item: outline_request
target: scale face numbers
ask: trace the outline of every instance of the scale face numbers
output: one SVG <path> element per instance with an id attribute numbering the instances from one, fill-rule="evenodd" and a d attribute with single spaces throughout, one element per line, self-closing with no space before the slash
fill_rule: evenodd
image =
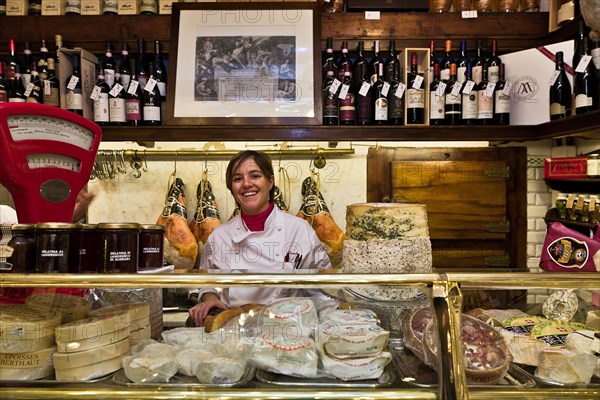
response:
<path id="1" fill-rule="evenodd" d="M 27 155 L 27 164 L 30 169 L 45 168 L 58 168 L 67 169 L 75 172 L 79 172 L 81 167 L 81 162 L 77 159 L 63 155 L 57 154 L 47 154 L 40 153 L 36 154 L 31 154 Z"/>
<path id="2" fill-rule="evenodd" d="M 11 115 L 7 116 L 7 124 L 9 128 L 13 141 L 32 140 L 47 140 L 68 143 L 86 150 L 90 150 L 93 144 L 94 138 L 93 132 L 77 124 L 63 119 L 42 115 L 34 115 L 25 114 L 21 115 Z"/>

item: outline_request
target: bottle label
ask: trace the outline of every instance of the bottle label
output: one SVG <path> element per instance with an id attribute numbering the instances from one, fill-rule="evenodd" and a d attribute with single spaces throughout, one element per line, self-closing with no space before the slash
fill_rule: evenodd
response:
<path id="1" fill-rule="evenodd" d="M 147 81 L 146 85 L 144 86 L 144 90 L 150 93 L 153 91 L 157 83 L 157 82 L 155 79 L 151 78 L 150 77 Z"/>
<path id="2" fill-rule="evenodd" d="M 422 86 L 424 78 L 422 76 L 418 75 L 416 75 L 413 82 L 412 87 L 414 89 L 420 90 Z"/>
<path id="3" fill-rule="evenodd" d="M 477 92 L 470 92 L 472 93 L 462 95 L 462 119 L 477 119 Z"/>
<path id="4" fill-rule="evenodd" d="M 399 119 L 403 121 L 404 117 L 404 104 L 403 99 L 394 95 L 389 97 L 388 113 L 389 119 Z"/>
<path id="5" fill-rule="evenodd" d="M 478 119 L 493 119 L 493 97 L 486 96 L 483 91 L 478 91 Z"/>
<path id="6" fill-rule="evenodd" d="M 26 88 L 31 81 L 31 74 L 22 74 L 21 77 L 24 87 L 25 86 Z"/>
<path id="7" fill-rule="evenodd" d="M 592 60 L 592 56 L 588 55 L 582 55 L 580 61 L 576 67 L 575 72 L 584 73 L 587 67 Z"/>
<path id="8" fill-rule="evenodd" d="M 108 93 L 100 93 L 97 100 L 94 101 L 94 121 L 99 122 L 109 122 L 109 100 Z"/>
<path id="9" fill-rule="evenodd" d="M 450 70 L 449 68 L 447 69 L 441 69 L 440 74 L 440 78 L 442 81 L 446 81 L 450 79 Z"/>
<path id="10" fill-rule="evenodd" d="M 461 83 L 461 84 L 465 82 L 466 80 L 466 67 L 458 67 L 457 70 L 457 82 Z"/>
<path id="11" fill-rule="evenodd" d="M 23 102 L 27 101 L 23 98 L 10 97 L 8 100 L 9 104 L 11 102 Z"/>
<path id="12" fill-rule="evenodd" d="M 107 84 L 108 84 L 109 88 L 112 88 L 114 83 L 114 78 L 115 70 L 113 69 L 104 69 L 104 79 Z"/>
<path id="13" fill-rule="evenodd" d="M 438 86 L 436 89 L 435 94 L 438 96 L 444 96 L 446 87 L 447 86 L 445 82 L 439 82 Z"/>
<path id="14" fill-rule="evenodd" d="M 400 82 L 399 81 L 398 86 L 393 96 L 401 99 L 403 96 L 406 89 L 406 85 L 404 83 Z"/>
<path id="15" fill-rule="evenodd" d="M 71 110 L 83 110 L 83 97 L 81 93 L 79 93 L 72 91 L 68 91 L 66 94 L 66 109 Z"/>
<path id="16" fill-rule="evenodd" d="M 551 103 L 550 106 L 550 115 L 552 116 L 559 115 L 566 116 L 566 107 L 562 105 L 559 103 Z"/>
<path id="17" fill-rule="evenodd" d="M 388 102 L 386 98 L 378 98 L 375 102 L 375 113 L 374 117 L 376 121 L 387 121 L 388 119 Z"/>
<path id="18" fill-rule="evenodd" d="M 496 93 L 495 91 L 495 113 L 498 114 L 503 114 L 510 113 L 510 105 L 511 107 L 510 97 L 506 95 L 501 91 L 497 91 Z"/>
<path id="19" fill-rule="evenodd" d="M 342 100 L 345 99 L 348 93 L 349 87 L 349 85 L 345 84 L 344 83 L 341 87 L 338 97 L 338 98 Z"/>
<path id="20" fill-rule="evenodd" d="M 54 87 L 50 89 L 50 93 L 48 94 L 44 93 L 43 99 L 43 103 L 47 105 L 52 106 L 59 107 L 60 103 L 59 97 L 59 92 L 58 88 Z"/>
<path id="21" fill-rule="evenodd" d="M 430 93 L 430 119 L 444 119 L 444 109 L 445 107 L 444 96 L 437 95 L 436 93 Z"/>
<path id="22" fill-rule="evenodd" d="M 483 67 L 481 66 L 474 66 L 472 69 L 472 73 L 473 81 L 478 84 L 479 83 L 481 82 L 483 74 Z"/>
<path id="23" fill-rule="evenodd" d="M 119 83 L 115 83 L 115 84 L 110 91 L 109 94 L 114 97 L 117 97 L 122 90 L 123 90 L 123 85 L 122 87 Z"/>
<path id="24" fill-rule="evenodd" d="M 371 86 L 367 81 L 363 82 L 359 91 L 359 94 L 364 97 L 367 96 L 368 93 Z"/>
<path id="25" fill-rule="evenodd" d="M 337 118 L 338 116 L 338 103 L 336 99 L 331 97 L 332 96 L 325 96 L 323 114 L 325 118 Z"/>
<path id="26" fill-rule="evenodd" d="M 462 93 L 467 95 L 471 93 L 475 85 L 475 82 L 470 80 L 466 82 L 463 89 L 462 88 Z"/>
<path id="27" fill-rule="evenodd" d="M 451 105 L 460 104 L 461 104 L 461 99 L 460 95 L 454 95 L 451 93 L 445 95 L 445 104 Z"/>
<path id="28" fill-rule="evenodd" d="M 144 106 L 143 109 L 143 113 L 144 121 L 161 121 L 161 116 L 160 107 L 154 106 Z"/>
<path id="29" fill-rule="evenodd" d="M 357 121 L 370 121 L 372 117 L 372 97 L 369 92 L 367 96 L 358 96 L 356 100 Z"/>
<path id="30" fill-rule="evenodd" d="M 575 97 L 575 106 L 576 108 L 585 107 L 589 107 L 593 105 L 593 98 L 588 96 L 584 94 L 580 94 Z"/>
<path id="31" fill-rule="evenodd" d="M 110 98 L 109 101 L 109 118 L 111 122 L 126 122 L 126 116 L 125 99 L 121 98 Z"/>
<path id="32" fill-rule="evenodd" d="M 128 99 L 125 104 L 126 110 L 126 119 L 127 121 L 131 121 L 135 120 L 137 121 L 141 120 L 141 116 L 140 101 L 139 99 Z"/>
<path id="33" fill-rule="evenodd" d="M 157 81 L 157 84 L 161 97 L 166 97 L 167 91 L 167 87 L 166 82 L 161 81 Z"/>
<path id="34" fill-rule="evenodd" d="M 131 75 L 127 74 L 121 74 L 121 84 L 126 91 L 128 90 L 129 84 L 131 80 Z"/>
<path id="35" fill-rule="evenodd" d="M 34 88 L 34 84 L 30 82 L 26 85 L 26 86 L 24 94 L 27 98 L 28 97 L 30 96 L 32 91 Z"/>
<path id="36" fill-rule="evenodd" d="M 499 80 L 499 66 L 489 66 L 488 73 L 489 82 L 494 83 L 498 82 Z"/>
<path id="37" fill-rule="evenodd" d="M 79 81 L 79 78 L 76 76 L 71 76 L 71 77 L 67 85 L 67 89 L 70 90 L 74 90 L 76 86 Z"/>
<path id="38" fill-rule="evenodd" d="M 409 88 L 407 92 L 408 108 L 424 108 L 425 105 L 425 101 L 424 90 L 420 89 Z"/>
<path id="39" fill-rule="evenodd" d="M 340 100 L 339 107 L 340 105 L 339 112 L 339 117 L 341 121 L 355 121 L 356 117 L 356 112 L 355 97 L 353 93 L 347 93 L 344 99 Z"/>
<path id="40" fill-rule="evenodd" d="M 129 85 L 127 91 L 128 94 L 132 95 L 136 94 L 139 85 L 139 81 L 133 80 L 131 80 Z"/>
<path id="41" fill-rule="evenodd" d="M 384 82 L 381 92 L 383 95 L 387 97 L 390 88 L 390 84 L 388 82 Z"/>

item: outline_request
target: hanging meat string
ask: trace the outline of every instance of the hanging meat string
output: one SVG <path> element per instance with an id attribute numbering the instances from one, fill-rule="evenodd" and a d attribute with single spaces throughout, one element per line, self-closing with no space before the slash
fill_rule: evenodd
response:
<path id="1" fill-rule="evenodd" d="M 164 257 L 166 262 L 172 264 L 177 268 L 190 269 L 194 266 L 198 253 L 198 247 L 197 242 L 188 225 L 187 220 L 187 212 L 186 201 L 184 191 L 185 185 L 182 179 L 176 178 L 174 172 L 169 179 L 169 183 L 173 177 L 175 179 L 169 188 L 162 213 L 157 220 L 157 224 L 164 225 L 165 229 Z"/>
<path id="2" fill-rule="evenodd" d="M 205 170 L 196 191 L 198 201 L 193 220 L 190 222 L 189 226 L 191 231 L 198 242 L 199 251 L 201 252 L 203 246 L 206 242 L 209 236 L 217 226 L 221 225 L 220 218 L 215 196 L 212 190 L 212 186 L 208 180 L 207 172 Z"/>
<path id="3" fill-rule="evenodd" d="M 297 216 L 309 222 L 313 228 L 328 254 L 334 268 L 340 266 L 342 257 L 343 243 L 345 239 L 345 235 L 341 229 L 337 226 L 320 191 L 320 181 L 318 173 L 311 173 L 312 175 L 304 180 L 302 186 L 303 203 Z"/>

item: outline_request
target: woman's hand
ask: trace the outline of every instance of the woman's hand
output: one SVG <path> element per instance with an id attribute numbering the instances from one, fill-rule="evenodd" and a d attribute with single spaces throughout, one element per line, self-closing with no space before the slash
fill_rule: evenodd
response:
<path id="1" fill-rule="evenodd" d="M 225 309 L 229 308 L 226 304 L 221 301 L 217 294 L 208 292 L 203 295 L 203 301 L 190 309 L 189 314 L 196 326 L 202 326 L 210 310 L 214 308 L 218 308 Z"/>

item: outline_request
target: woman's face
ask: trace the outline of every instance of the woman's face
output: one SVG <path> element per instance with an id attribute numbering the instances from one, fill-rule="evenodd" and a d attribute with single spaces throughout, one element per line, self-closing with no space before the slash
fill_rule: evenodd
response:
<path id="1" fill-rule="evenodd" d="M 255 215 L 267 209 L 269 204 L 269 192 L 274 184 L 272 176 L 265 176 L 256 163 L 253 158 L 248 158 L 237 166 L 232 175 L 232 192 L 243 213 L 247 215 Z"/>

